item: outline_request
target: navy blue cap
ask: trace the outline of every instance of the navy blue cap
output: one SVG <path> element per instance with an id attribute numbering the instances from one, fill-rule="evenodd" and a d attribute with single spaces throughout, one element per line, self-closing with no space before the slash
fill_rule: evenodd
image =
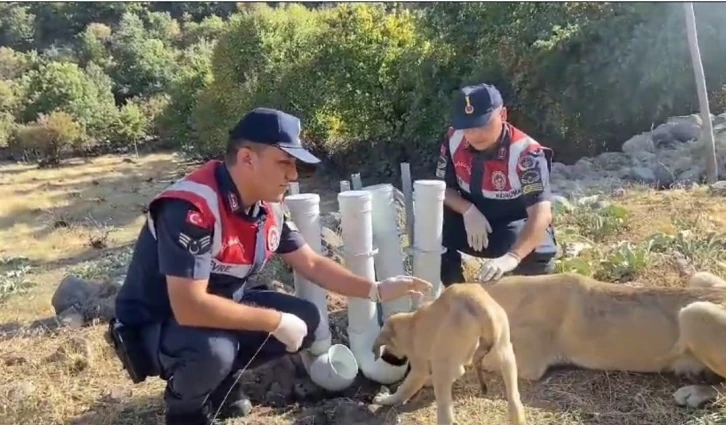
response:
<path id="1" fill-rule="evenodd" d="M 504 104 L 501 94 L 495 86 L 487 84 L 480 84 L 478 85 L 468 86 L 464 87 L 458 91 L 454 100 L 454 108 L 452 116 L 452 124 L 455 130 L 459 130 L 485 126 L 490 122 L 493 112 Z"/>
<path id="2" fill-rule="evenodd" d="M 257 143 L 275 146 L 303 162 L 310 164 L 316 164 L 321 161 L 303 147 L 300 140 L 301 124 L 299 118 L 279 110 L 267 108 L 256 108 L 244 116 L 230 132 L 230 140 L 246 140 Z"/>

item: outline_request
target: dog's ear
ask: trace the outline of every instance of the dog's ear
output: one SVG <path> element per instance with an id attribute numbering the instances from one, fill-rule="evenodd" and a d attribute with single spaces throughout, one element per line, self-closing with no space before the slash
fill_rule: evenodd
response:
<path id="1" fill-rule="evenodd" d="M 372 349 L 374 355 L 374 359 L 377 360 L 381 355 L 383 346 L 388 345 L 394 336 L 394 330 L 391 322 L 389 319 L 384 325 L 375 340 Z"/>

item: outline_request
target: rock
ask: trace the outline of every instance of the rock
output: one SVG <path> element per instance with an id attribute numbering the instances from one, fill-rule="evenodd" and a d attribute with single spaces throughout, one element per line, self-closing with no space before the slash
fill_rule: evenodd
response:
<path id="1" fill-rule="evenodd" d="M 4 362 L 6 366 L 22 365 L 27 363 L 27 359 L 24 357 L 17 356 L 13 356 L 5 359 Z"/>
<path id="2" fill-rule="evenodd" d="M 569 212 L 573 211 L 575 207 L 564 197 L 559 195 L 553 195 L 552 200 L 553 204 L 562 206 L 562 207 L 565 211 Z"/>
<path id="3" fill-rule="evenodd" d="M 98 413 L 93 411 L 89 411 L 75 418 L 70 421 L 69 425 L 94 425 L 99 423 Z"/>
<path id="4" fill-rule="evenodd" d="M 74 329 L 79 329 L 83 327 L 84 321 L 83 315 L 77 311 L 76 307 L 72 307 L 58 314 L 58 319 L 61 325 L 61 326 L 68 327 Z"/>
<path id="5" fill-rule="evenodd" d="M 613 191 L 612 196 L 613 198 L 618 199 L 625 197 L 626 195 L 627 194 L 625 189 L 623 188 L 617 188 Z"/>
<path id="6" fill-rule="evenodd" d="M 579 242 L 570 243 L 564 244 L 563 251 L 564 255 L 569 258 L 573 258 L 578 256 L 587 250 L 591 248 L 591 245 L 585 243 Z"/>
<path id="7" fill-rule="evenodd" d="M 583 197 L 577 199 L 576 204 L 580 206 L 590 206 L 600 200 L 600 197 L 597 195 L 592 195 Z"/>
<path id="8" fill-rule="evenodd" d="M 630 178 L 636 182 L 650 185 L 654 185 L 658 188 L 669 188 L 674 182 L 676 180 L 670 170 L 661 163 L 660 162 L 653 164 L 649 167 L 639 166 L 631 168 L 630 173 Z"/>
<path id="9" fill-rule="evenodd" d="M 655 146 L 651 137 L 649 133 L 643 133 L 633 137 L 625 142 L 622 146 L 622 151 L 631 155 L 637 152 L 652 152 L 655 150 Z"/>
<path id="10" fill-rule="evenodd" d="M 52 298 L 51 302 L 57 315 L 68 311 L 72 308 L 86 320 L 91 320 L 96 318 L 108 321 L 114 316 L 115 307 L 113 302 L 120 286 L 113 283 L 104 283 L 85 280 L 69 275 L 62 280 Z"/>
<path id="11" fill-rule="evenodd" d="M 726 196 L 726 180 L 721 180 L 723 181 L 718 181 L 710 185 L 709 186 L 708 193 L 712 195 L 719 196 Z"/>
<path id="12" fill-rule="evenodd" d="M 558 162 L 554 162 L 552 165 L 551 174 L 551 179 L 555 180 L 558 179 L 566 179 L 571 177 L 570 170 L 568 166 L 562 163 Z"/>
<path id="13" fill-rule="evenodd" d="M 24 381 L 17 381 L 5 385 L 0 388 L 0 392 L 5 398 L 13 403 L 20 403 L 27 398 L 36 391 L 36 386 L 32 382 Z"/>
<path id="14" fill-rule="evenodd" d="M 66 276 L 60 283 L 53 296 L 51 302 L 57 315 L 74 307 L 78 310 L 84 304 L 91 298 L 100 292 L 100 284 L 80 279 L 73 276 Z"/>
<path id="15" fill-rule="evenodd" d="M 108 403 L 118 403 L 130 398 L 132 395 L 132 390 L 118 386 L 114 386 L 105 390 L 102 396 L 102 401 Z"/>
<path id="16" fill-rule="evenodd" d="M 589 205 L 591 209 L 598 210 L 606 208 L 610 206 L 611 204 L 610 202 L 603 200 L 599 200 L 595 202 L 594 202 Z"/>

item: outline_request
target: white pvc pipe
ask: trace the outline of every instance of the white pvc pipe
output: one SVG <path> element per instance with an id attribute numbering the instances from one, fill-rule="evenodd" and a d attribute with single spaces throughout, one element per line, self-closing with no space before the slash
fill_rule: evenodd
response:
<path id="1" fill-rule="evenodd" d="M 339 391 L 346 388 L 352 384 L 357 374 L 358 365 L 352 352 L 344 345 L 340 344 L 332 345 L 327 305 L 327 294 L 325 289 L 311 282 L 298 273 L 294 272 L 295 296 L 313 303 L 319 308 L 321 320 L 318 328 L 314 330 L 315 334 L 315 340 L 309 349 L 300 356 L 312 381 L 318 385 L 330 391 Z M 309 246 L 318 254 L 322 251 L 320 215 L 319 205 L 320 201 L 319 195 L 306 193 L 286 196 L 285 202 L 290 212 L 292 220 Z"/>
<path id="2" fill-rule="evenodd" d="M 356 173 L 351 175 L 352 189 L 355 190 L 360 190 L 362 187 L 362 182 L 360 173 Z"/>
<path id="3" fill-rule="evenodd" d="M 295 195 L 300 193 L 299 184 L 299 182 L 290 182 L 288 186 L 290 195 Z"/>
<path id="4" fill-rule="evenodd" d="M 416 180 L 414 184 L 414 213 L 415 217 L 414 226 L 413 265 L 413 275 L 431 283 L 433 287 L 429 294 L 421 301 L 430 301 L 435 299 L 439 296 L 441 289 L 440 271 L 441 265 L 443 220 L 443 204 L 446 186 L 444 181 L 438 180 Z"/>
<path id="5" fill-rule="evenodd" d="M 363 188 L 372 194 L 372 216 L 373 238 L 378 251 L 374 259 L 377 280 L 381 280 L 391 277 L 404 275 L 405 271 L 401 249 L 401 242 L 397 226 L 397 214 L 394 195 L 394 187 L 390 184 L 379 184 Z M 411 308 L 411 299 L 407 295 L 394 301 L 381 304 L 384 322 L 393 314 L 399 312 L 409 312 Z"/>
<path id="6" fill-rule="evenodd" d="M 340 180 L 340 192 L 344 192 L 350 190 L 351 188 L 350 182 L 346 180 L 342 180 L 341 182 Z"/>
<path id="7" fill-rule="evenodd" d="M 342 236 L 345 249 L 345 262 L 349 270 L 358 275 L 373 281 L 375 276 L 373 245 L 372 212 L 372 196 L 370 192 L 363 190 L 352 190 L 337 194 L 341 216 Z M 407 370 L 407 364 L 396 366 L 387 363 L 380 357 L 377 361 L 372 350 L 374 341 L 380 331 L 380 326 L 378 325 L 376 304 L 365 298 L 348 297 L 348 334 L 351 350 L 355 356 L 361 370 L 367 378 L 382 384 L 391 384 L 403 378 Z"/>

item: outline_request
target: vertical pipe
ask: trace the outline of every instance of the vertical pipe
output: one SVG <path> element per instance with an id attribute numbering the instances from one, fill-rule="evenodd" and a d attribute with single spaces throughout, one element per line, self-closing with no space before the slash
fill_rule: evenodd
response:
<path id="1" fill-rule="evenodd" d="M 446 186 L 444 181 L 438 180 L 416 180 L 414 184 L 414 212 L 416 218 L 414 224 L 415 242 L 413 250 L 413 275 L 432 283 L 432 290 L 423 301 L 430 301 L 436 299 L 441 291 L 441 282 L 440 277 L 442 246 L 443 218 L 443 204 Z"/>
<path id="2" fill-rule="evenodd" d="M 352 187 L 353 190 L 360 190 L 362 187 L 362 182 L 360 173 L 356 173 L 351 175 Z"/>
<path id="3" fill-rule="evenodd" d="M 299 182 L 290 182 L 288 186 L 288 188 L 290 195 L 296 195 L 300 193 L 299 188 Z"/>
<path id="4" fill-rule="evenodd" d="M 344 192 L 352 189 L 349 181 L 345 180 L 341 180 L 343 181 L 340 181 L 340 192 Z"/>
<path id="5" fill-rule="evenodd" d="M 390 184 L 381 184 L 372 186 L 368 186 L 364 189 L 372 194 L 372 215 L 373 237 L 378 250 L 374 260 L 377 279 L 382 280 L 390 277 L 404 275 L 405 273 L 401 248 L 401 242 L 397 226 L 397 214 L 394 195 L 394 187 Z M 406 296 L 394 301 L 381 304 L 382 314 L 380 318 L 382 323 L 392 314 L 398 312 L 408 312 L 411 308 L 411 302 L 410 297 Z"/>
<path id="6" fill-rule="evenodd" d="M 371 281 L 375 281 L 372 217 L 372 196 L 370 192 L 359 190 L 352 190 L 337 194 L 338 198 L 341 216 L 342 234 L 345 250 L 344 256 L 346 266 L 354 273 Z M 348 334 L 351 349 L 364 375 L 371 380 L 384 384 L 390 384 L 404 378 L 408 365 L 394 366 L 387 363 L 381 358 L 375 359 L 372 350 L 374 341 L 380 331 L 380 327 L 378 323 L 376 304 L 365 298 L 348 297 Z"/>

